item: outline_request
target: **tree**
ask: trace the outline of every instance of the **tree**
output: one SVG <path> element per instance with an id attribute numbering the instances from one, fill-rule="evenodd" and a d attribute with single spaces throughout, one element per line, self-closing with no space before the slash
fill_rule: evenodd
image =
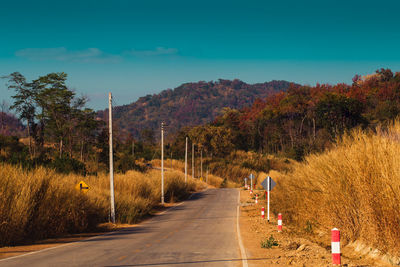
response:
<path id="1" fill-rule="evenodd" d="M 344 131 L 349 129 L 357 125 L 365 122 L 365 118 L 362 116 L 363 106 L 358 100 L 335 94 L 327 93 L 323 99 L 317 104 L 316 109 L 316 114 L 319 125 L 328 130 L 332 137 L 334 138 L 344 133 Z"/>
<path id="2" fill-rule="evenodd" d="M 195 127 L 189 132 L 189 136 L 192 141 L 193 142 L 198 145 L 199 148 L 207 153 L 212 153 L 213 155 L 222 156 L 229 154 L 233 150 L 234 146 L 232 142 L 233 136 L 230 129 L 223 127 L 219 127 L 207 125 Z"/>
<path id="3" fill-rule="evenodd" d="M 141 138 L 144 143 L 148 145 L 153 146 L 155 143 L 155 134 L 153 130 L 148 128 L 143 130 L 142 130 L 141 134 Z"/>
<path id="4" fill-rule="evenodd" d="M 41 109 L 41 113 L 38 117 L 45 126 L 45 133 L 50 139 L 59 143 L 59 156 L 61 159 L 63 152 L 63 144 L 70 128 L 72 111 L 73 109 L 71 105 L 75 95 L 75 93 L 67 88 L 66 83 L 67 74 L 63 73 L 51 73 L 47 75 L 40 77 L 36 80 L 33 81 L 33 86 L 37 92 L 35 96 L 36 101 Z"/>
<path id="5" fill-rule="evenodd" d="M 36 128 L 35 121 L 36 110 L 35 105 L 35 100 L 36 92 L 32 85 L 32 84 L 27 83 L 26 79 L 23 75 L 18 72 L 15 72 L 5 77 L 9 79 L 7 86 L 9 90 L 10 89 L 14 90 L 16 94 L 12 97 L 14 100 L 14 104 L 10 107 L 13 109 L 19 114 L 19 118 L 27 123 L 27 127 L 29 142 L 29 152 L 32 158 L 34 156 L 34 152 L 32 148 L 31 136 L 35 139 L 35 135 L 36 131 L 32 131 L 32 128 Z"/>
<path id="6" fill-rule="evenodd" d="M 75 124 L 75 129 L 77 137 L 77 140 L 79 140 L 80 154 L 80 160 L 84 162 L 84 152 L 88 150 L 89 147 L 95 144 L 97 130 L 102 123 L 104 127 L 104 122 L 96 120 L 96 113 L 91 109 L 86 108 L 82 110 L 78 109 L 74 109 L 74 117 L 76 121 Z M 70 140 L 71 145 L 73 140 Z"/>
<path id="7" fill-rule="evenodd" d="M 8 113 L 8 109 L 9 107 L 6 101 L 4 99 L 0 105 L 0 134 L 4 134 L 5 130 L 6 130 L 6 114 Z"/>

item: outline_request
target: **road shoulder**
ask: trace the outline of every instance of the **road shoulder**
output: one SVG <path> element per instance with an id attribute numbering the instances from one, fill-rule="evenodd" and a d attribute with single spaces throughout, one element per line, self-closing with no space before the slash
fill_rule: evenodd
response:
<path id="1" fill-rule="evenodd" d="M 265 200 L 260 200 L 257 205 L 247 190 L 240 190 L 240 229 L 241 235 L 246 251 L 249 266 L 286 266 L 290 265 L 297 266 L 331 266 L 331 254 L 329 250 L 305 238 L 300 237 L 285 227 L 284 216 L 283 219 L 283 232 L 278 233 L 277 228 L 277 219 L 272 215 L 268 224 L 267 218 L 261 219 L 261 208 L 266 206 Z M 342 256 L 342 262 L 344 266 L 376 266 L 371 261 L 364 259 L 350 259 Z M 276 243 L 269 248 L 262 248 L 260 243 L 272 237 Z M 264 191 L 259 192 L 259 196 Z M 272 245 L 274 242 L 270 242 Z"/>

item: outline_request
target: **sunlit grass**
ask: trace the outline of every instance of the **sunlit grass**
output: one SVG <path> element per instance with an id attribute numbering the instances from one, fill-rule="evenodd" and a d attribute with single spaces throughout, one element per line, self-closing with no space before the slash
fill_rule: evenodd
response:
<path id="1" fill-rule="evenodd" d="M 217 188 L 225 187 L 228 188 L 234 188 L 239 187 L 239 184 L 227 179 L 226 180 L 218 176 L 209 173 L 208 175 L 205 170 L 203 170 L 203 174 L 202 181 L 207 183 L 208 184 Z M 167 170 L 170 170 L 171 165 L 172 166 L 172 170 L 177 170 L 183 173 L 185 172 L 185 165 L 184 161 L 177 160 L 173 159 L 171 164 L 171 160 L 165 160 L 164 164 L 164 168 L 167 168 Z M 157 159 L 151 161 L 152 165 L 158 167 L 162 166 L 161 165 L 161 160 Z M 192 173 L 190 165 L 188 163 L 188 177 L 192 177 L 191 175 Z M 195 178 L 194 180 L 199 181 L 199 178 Z M 224 170 L 227 171 L 226 167 Z"/>
<path id="2" fill-rule="evenodd" d="M 1 164 L 0 172 L 0 245 L 10 245 L 70 233 L 75 233 L 94 229 L 98 223 L 105 222 L 109 219 L 110 202 L 109 195 L 109 176 L 105 174 L 85 177 L 74 175 L 62 175 L 44 168 L 39 168 L 33 171 L 25 171 L 20 168 L 6 164 Z M 117 221 L 121 223 L 133 223 L 149 213 L 153 207 L 159 204 L 161 198 L 160 171 L 152 170 L 146 173 L 131 171 L 123 175 L 115 174 L 115 192 L 116 214 Z M 181 200 L 194 191 L 205 187 L 205 184 L 195 179 L 189 178 L 188 183 L 184 183 L 184 175 L 177 171 L 170 171 L 165 174 L 165 197 L 168 202 Z M 76 184 L 83 180 L 91 189 L 86 193 L 81 193 L 75 189 Z"/>
<path id="3" fill-rule="evenodd" d="M 287 222 L 293 225 L 297 225 L 300 230 L 312 225 L 313 229 L 321 229 L 328 233 L 333 226 L 339 228 L 344 241 L 359 240 L 384 252 L 391 252 L 399 257 L 400 223 L 400 123 L 398 122 L 386 131 L 378 129 L 377 133 L 368 133 L 358 130 L 343 138 L 335 148 L 330 151 L 320 155 L 312 155 L 307 157 L 304 163 L 295 164 L 293 171 L 287 174 L 273 172 L 269 173 L 278 183 L 273 193 L 272 205 L 274 211 L 283 213 Z"/>

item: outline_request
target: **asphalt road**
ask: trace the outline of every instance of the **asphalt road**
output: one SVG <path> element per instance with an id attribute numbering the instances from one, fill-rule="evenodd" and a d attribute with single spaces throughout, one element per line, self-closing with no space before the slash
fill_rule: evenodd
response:
<path id="1" fill-rule="evenodd" d="M 190 199 L 175 207 L 142 223 L 138 226 L 76 242 L 37 252 L 0 261 L 0 266 L 242 266 L 242 259 L 239 247 L 237 231 L 237 219 L 238 189 L 210 189 L 206 191 L 194 194 Z"/>

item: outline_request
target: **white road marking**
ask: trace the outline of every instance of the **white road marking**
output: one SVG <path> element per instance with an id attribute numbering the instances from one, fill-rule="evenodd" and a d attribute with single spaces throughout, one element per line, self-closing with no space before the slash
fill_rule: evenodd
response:
<path id="1" fill-rule="evenodd" d="M 239 191 L 238 203 L 237 210 L 237 231 L 239 246 L 241 254 L 242 260 L 242 266 L 244 267 L 248 267 L 247 257 L 246 254 L 241 237 L 240 230 L 239 217 L 240 211 L 239 207 L 240 203 L 240 188 Z"/>
<path id="2" fill-rule="evenodd" d="M 31 252 L 20 255 L 15 256 L 2 259 L 0 259 L 0 263 L 1 262 L 13 259 L 20 258 L 26 256 L 35 254 L 55 249 L 60 248 L 74 244 L 82 242 L 89 240 L 98 238 L 104 236 L 111 235 L 120 231 L 124 229 L 122 229 L 120 230 L 111 232 L 94 236 L 89 238 L 77 241 L 76 241 L 61 245 Z M 183 204 L 184 204 L 185 201 L 182 202 L 174 206 L 167 209 L 161 213 L 157 214 L 160 215 L 164 214 L 169 211 L 170 211 L 179 206 Z M 193 193 L 187 198 L 190 199 L 191 199 L 194 194 L 199 193 L 197 192 Z M 200 192 L 207 191 L 207 189 L 202 191 Z"/>

